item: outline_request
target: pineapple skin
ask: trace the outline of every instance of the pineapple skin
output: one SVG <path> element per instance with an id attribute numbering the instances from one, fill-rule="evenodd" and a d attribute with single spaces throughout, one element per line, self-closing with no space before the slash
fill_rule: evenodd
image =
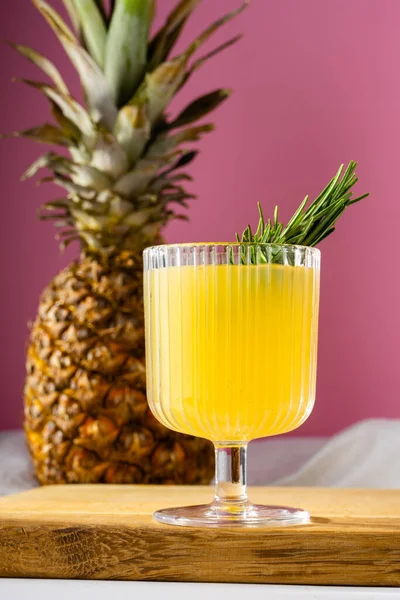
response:
<path id="1" fill-rule="evenodd" d="M 122 251 L 111 256 L 86 253 L 57 275 L 43 292 L 37 317 L 32 327 L 27 355 L 27 376 L 25 388 L 25 433 L 38 480 L 41 484 L 86 483 L 209 484 L 214 474 L 214 454 L 211 442 L 168 430 L 155 419 L 150 410 L 146 398 L 143 293 L 143 269 L 141 252 Z"/>

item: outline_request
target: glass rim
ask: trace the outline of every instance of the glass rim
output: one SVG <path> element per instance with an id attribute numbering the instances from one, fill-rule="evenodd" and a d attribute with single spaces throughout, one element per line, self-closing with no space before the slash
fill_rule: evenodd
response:
<path id="1" fill-rule="evenodd" d="M 290 249 L 308 251 L 318 256 L 321 254 L 321 250 L 313 246 L 309 246 L 292 244 L 280 244 L 272 242 L 267 243 L 257 242 L 240 242 L 236 241 L 234 242 L 189 242 L 166 244 L 160 244 L 147 247 L 142 253 L 147 253 L 159 249 L 194 248 L 215 246 L 216 247 L 255 247 L 266 248 L 270 247 L 281 248 L 286 248 Z"/>

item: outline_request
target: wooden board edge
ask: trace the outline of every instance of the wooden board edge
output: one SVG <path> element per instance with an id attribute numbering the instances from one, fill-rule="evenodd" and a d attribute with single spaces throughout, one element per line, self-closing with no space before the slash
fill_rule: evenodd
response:
<path id="1" fill-rule="evenodd" d="M 161 581 L 335 585 L 400 586 L 400 532 L 374 534 L 361 530 L 350 537 L 346 531 L 339 531 L 335 534 L 315 530 L 306 535 L 293 535 L 293 530 L 269 530 L 267 535 L 259 535 L 254 545 L 254 533 L 245 543 L 236 530 L 217 531 L 170 527 L 161 529 L 145 523 L 129 527 L 112 525 L 102 526 L 79 524 L 27 522 L 23 525 L 14 520 L 0 522 L 0 577 L 21 577 L 75 579 L 107 579 Z"/>

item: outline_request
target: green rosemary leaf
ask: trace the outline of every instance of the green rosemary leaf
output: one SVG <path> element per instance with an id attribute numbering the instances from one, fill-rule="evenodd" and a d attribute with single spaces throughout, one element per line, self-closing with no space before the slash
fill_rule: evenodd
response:
<path id="1" fill-rule="evenodd" d="M 355 204 L 356 203 L 366 198 L 369 194 L 367 193 L 353 200 L 350 200 L 348 204 L 349 205 Z"/>
<path id="2" fill-rule="evenodd" d="M 264 230 L 264 232 L 261 236 L 261 237 L 260 241 L 263 243 L 267 243 L 269 240 L 270 233 L 271 229 L 271 225 L 270 222 L 268 222 Z"/>
<path id="3" fill-rule="evenodd" d="M 317 207 L 324 203 L 326 199 L 330 197 L 330 195 L 334 189 L 336 184 L 340 177 L 343 168 L 342 164 L 336 175 L 322 191 L 316 199 L 311 203 L 306 212 L 310 215 L 317 209 Z"/>
<path id="4" fill-rule="evenodd" d="M 274 225 L 276 226 L 278 222 L 278 206 L 275 206 L 274 215 Z"/>
<path id="5" fill-rule="evenodd" d="M 347 199 L 343 199 L 339 198 L 338 200 L 331 201 L 333 202 L 327 206 L 321 206 L 313 215 L 313 220 L 309 222 L 312 223 L 316 222 L 315 223 L 337 208 L 337 207 L 347 203 Z"/>
<path id="6" fill-rule="evenodd" d="M 315 245 L 319 243 L 328 236 L 335 231 L 335 227 L 332 227 L 326 231 L 317 238 L 313 245 Z"/>
<path id="7" fill-rule="evenodd" d="M 258 238 L 260 238 L 259 237 L 265 229 L 265 223 L 262 208 L 260 203 L 258 202 L 257 204 L 260 216 L 260 218 L 259 222 L 255 236 Z"/>
<path id="8" fill-rule="evenodd" d="M 287 230 L 291 227 L 296 225 L 297 223 L 301 221 L 301 216 L 302 212 L 308 201 L 308 195 L 307 195 L 302 202 L 297 210 L 289 221 L 288 226 L 287 224 L 286 230 Z"/>
<path id="9" fill-rule="evenodd" d="M 241 235 L 236 234 L 237 242 L 260 244 L 274 243 L 278 245 L 297 245 L 314 246 L 330 235 L 335 229 L 336 223 L 347 207 L 366 198 L 370 194 L 365 194 L 353 199 L 353 187 L 358 181 L 355 171 L 357 166 L 357 162 L 351 161 L 346 168 L 342 164 L 335 175 L 315 199 L 306 207 L 309 199 L 307 195 L 286 225 L 279 222 L 279 207 L 275 207 L 272 222 L 269 218 L 266 222 L 261 206 L 258 202 L 259 220 L 257 231 L 253 234 L 250 224 Z M 272 261 L 278 261 L 281 249 L 272 249 Z M 269 258 L 265 254 L 263 260 Z M 256 259 L 254 252 L 251 257 Z M 270 252 L 266 248 L 264 252 Z"/>
<path id="10" fill-rule="evenodd" d="M 281 223 L 277 223 L 274 233 L 274 241 L 275 243 L 279 243 L 278 240 L 283 229 L 283 224 Z"/>
<path id="11" fill-rule="evenodd" d="M 327 230 L 329 230 L 345 210 L 346 206 L 338 206 L 329 213 L 320 223 L 317 227 L 311 230 L 309 238 L 304 240 L 303 244 L 309 246 L 313 246 L 317 244 L 321 237 Z"/>

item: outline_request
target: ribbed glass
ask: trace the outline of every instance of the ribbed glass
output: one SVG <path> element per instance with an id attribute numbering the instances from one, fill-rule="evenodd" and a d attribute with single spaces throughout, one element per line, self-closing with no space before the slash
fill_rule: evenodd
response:
<path id="1" fill-rule="evenodd" d="M 168 428 L 209 439 L 215 442 L 249 441 L 256 438 L 283 433 L 299 427 L 310 414 L 315 397 L 320 252 L 316 249 L 303 247 L 264 245 L 199 244 L 155 247 L 145 250 L 145 292 L 148 398 L 153 413 Z"/>
<path id="2" fill-rule="evenodd" d="M 215 501 L 207 514 L 185 514 L 190 509 L 180 509 L 179 519 L 173 509 L 156 513 L 156 518 L 170 523 L 210 525 L 231 523 L 240 524 L 269 524 L 272 514 L 264 507 L 251 507 L 253 522 L 250 517 L 245 480 L 246 444 L 253 439 L 287 432 L 300 426 L 310 414 L 315 400 L 320 261 L 320 252 L 314 248 L 268 244 L 199 244 L 165 245 L 149 248 L 144 253 L 147 390 L 150 407 L 157 419 L 170 429 L 208 439 L 214 442 L 217 454 L 216 493 Z M 307 513 L 285 508 L 285 514 L 275 513 L 274 522 L 305 522 Z"/>

